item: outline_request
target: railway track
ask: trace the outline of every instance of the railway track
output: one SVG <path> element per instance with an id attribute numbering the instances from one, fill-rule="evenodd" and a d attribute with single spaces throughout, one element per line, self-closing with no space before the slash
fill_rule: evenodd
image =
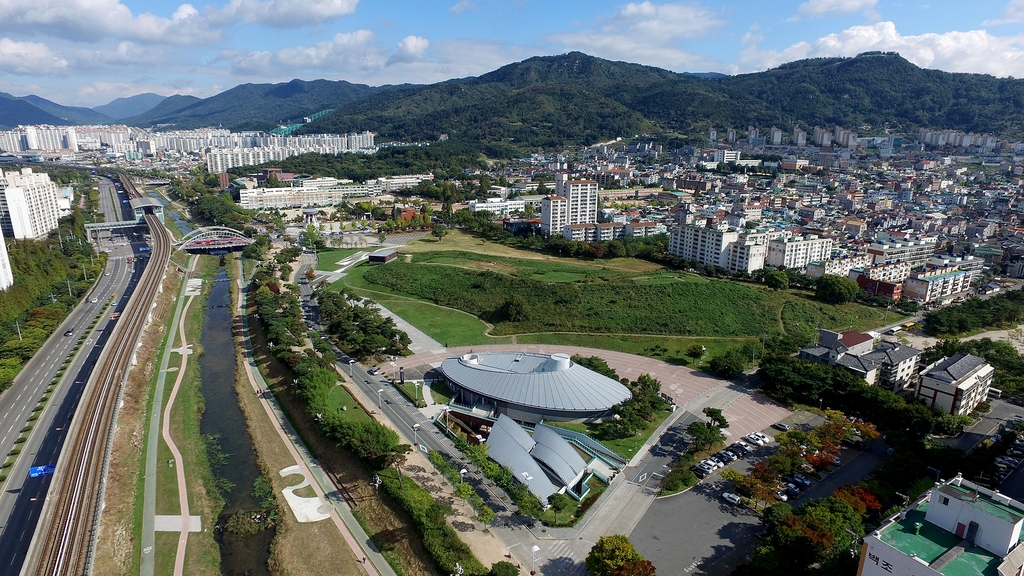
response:
<path id="1" fill-rule="evenodd" d="M 90 573 L 102 502 L 104 481 L 120 391 L 147 320 L 149 310 L 159 290 L 172 248 L 170 235 L 156 216 L 148 213 L 145 217 L 154 243 L 152 252 L 137 288 L 130 298 L 88 382 L 69 429 L 68 439 L 61 453 L 22 571 L 22 575 L 79 576 Z M 117 173 L 123 187 L 131 198 L 139 197 L 139 193 L 125 173 Z"/>

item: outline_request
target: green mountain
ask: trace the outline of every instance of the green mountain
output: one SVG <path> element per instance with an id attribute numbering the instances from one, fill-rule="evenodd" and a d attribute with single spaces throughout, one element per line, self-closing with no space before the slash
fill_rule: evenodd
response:
<path id="1" fill-rule="evenodd" d="M 0 93 L 0 129 L 9 130 L 19 125 L 45 124 L 58 125 L 70 125 L 74 123 L 44 111 L 23 99 L 4 93 Z"/>
<path id="2" fill-rule="evenodd" d="M 126 124 L 138 126 L 153 126 L 159 124 L 161 119 L 173 118 L 175 114 L 203 101 L 204 100 L 193 96 L 183 95 L 173 95 L 166 98 L 152 108 L 138 115 L 123 119 L 121 120 Z"/>
<path id="3" fill-rule="evenodd" d="M 133 96 L 118 98 L 104 105 L 94 107 L 93 110 L 116 120 L 137 116 L 149 111 L 166 99 L 167 97 L 152 93 L 141 93 Z"/>
<path id="4" fill-rule="evenodd" d="M 124 121 L 129 124 L 139 126 L 163 125 L 180 129 L 185 129 L 209 126 L 222 127 L 234 130 L 270 130 L 281 124 L 301 122 L 303 117 L 323 110 L 337 108 L 382 89 L 343 81 L 316 80 L 312 81 L 293 80 L 287 83 L 273 84 L 243 84 L 206 99 L 197 99 L 182 107 L 173 107 L 183 103 L 178 101 L 170 102 L 166 100 L 148 112 Z"/>
<path id="5" fill-rule="evenodd" d="M 28 95 L 20 99 L 29 103 L 43 111 L 58 117 L 72 124 L 98 124 L 109 123 L 111 118 L 90 108 L 80 107 L 64 106 L 38 96 L 32 95 Z"/>
<path id="6" fill-rule="evenodd" d="M 789 133 L 796 124 L 805 127 L 842 125 L 855 130 L 866 124 L 878 130 L 885 125 L 909 133 L 920 127 L 956 129 L 1012 137 L 1024 137 L 1024 80 L 921 69 L 894 53 L 867 53 L 851 58 L 823 58 L 793 62 L 768 71 L 735 76 L 678 73 L 635 64 L 608 61 L 576 52 L 559 56 L 531 58 L 479 76 L 424 86 L 404 86 L 371 95 L 325 116 L 303 128 L 304 132 L 344 132 L 367 129 L 378 132 L 382 140 L 434 140 L 441 134 L 464 141 L 501 141 L 528 146 L 555 146 L 592 143 L 620 136 L 656 131 L 702 134 L 708 127 L 744 129 L 751 124 L 766 132 L 773 124 Z"/>

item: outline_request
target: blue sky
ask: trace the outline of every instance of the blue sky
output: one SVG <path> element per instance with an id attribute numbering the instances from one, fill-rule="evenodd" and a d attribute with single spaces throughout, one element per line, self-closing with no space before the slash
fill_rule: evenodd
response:
<path id="1" fill-rule="evenodd" d="M 215 0 L 196 0 L 194 4 L 151 0 L 0 0 L 0 91 L 17 95 L 36 94 L 67 105 L 92 106 L 142 92 L 209 96 L 241 83 L 323 78 L 371 84 L 426 83 L 479 74 L 532 56 L 559 54 L 575 50 L 605 58 L 639 63 L 680 71 L 714 71 L 732 74 L 763 70 L 788 61 L 817 56 L 851 56 L 867 50 L 896 51 L 921 67 L 1024 78 L 1024 0 L 732 0 L 680 2 L 643 2 L 532 0 Z"/>

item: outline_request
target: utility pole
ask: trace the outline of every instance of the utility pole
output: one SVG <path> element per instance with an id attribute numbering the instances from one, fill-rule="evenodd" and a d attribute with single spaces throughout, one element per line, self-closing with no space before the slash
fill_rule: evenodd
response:
<path id="1" fill-rule="evenodd" d="M 20 340 L 22 340 L 22 335 L 20 331 L 20 324 L 16 319 L 16 328 L 18 333 L 19 339 Z"/>
<path id="2" fill-rule="evenodd" d="M 68 289 L 69 297 L 73 297 L 72 290 L 71 292 L 70 279 L 66 277 L 66 281 Z"/>

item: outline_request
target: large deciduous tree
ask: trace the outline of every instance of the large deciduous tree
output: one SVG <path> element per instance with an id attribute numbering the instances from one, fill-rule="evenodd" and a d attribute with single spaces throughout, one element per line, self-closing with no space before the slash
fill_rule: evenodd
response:
<path id="1" fill-rule="evenodd" d="M 590 576 L 611 576 L 619 569 L 631 564 L 644 561 L 643 556 L 639 554 L 625 535 L 617 534 L 615 535 L 601 537 L 593 547 L 585 560 L 585 565 Z"/>

